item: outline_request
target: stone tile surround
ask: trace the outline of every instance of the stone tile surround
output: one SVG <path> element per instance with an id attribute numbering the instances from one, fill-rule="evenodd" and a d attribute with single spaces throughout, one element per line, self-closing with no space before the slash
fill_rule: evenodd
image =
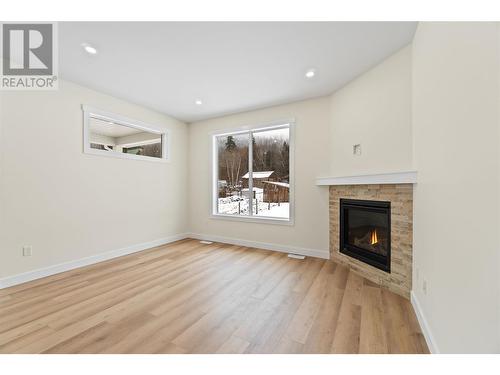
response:
<path id="1" fill-rule="evenodd" d="M 413 229 L 413 184 L 378 184 L 376 185 L 340 185 L 330 186 L 329 193 L 330 233 L 330 256 L 332 260 L 348 266 L 353 270 L 369 280 L 382 286 L 404 297 L 409 299 L 412 286 L 412 251 Z M 391 201 L 391 272 L 388 273 L 339 252 L 340 208 L 340 198 L 370 200 Z"/>

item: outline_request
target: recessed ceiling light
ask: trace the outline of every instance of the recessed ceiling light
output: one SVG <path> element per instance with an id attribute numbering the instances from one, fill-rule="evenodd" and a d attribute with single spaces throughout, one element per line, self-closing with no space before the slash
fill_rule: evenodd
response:
<path id="1" fill-rule="evenodd" d="M 305 77 L 308 78 L 313 78 L 315 75 L 316 74 L 314 69 L 310 69 L 305 73 Z"/>
<path id="2" fill-rule="evenodd" d="M 82 45 L 81 45 L 87 53 L 94 55 L 97 54 L 97 49 L 89 44 L 87 43 L 82 43 Z"/>
<path id="3" fill-rule="evenodd" d="M 198 99 L 196 101 L 195 99 L 195 104 L 198 105 L 202 105 L 203 104 L 202 100 Z"/>

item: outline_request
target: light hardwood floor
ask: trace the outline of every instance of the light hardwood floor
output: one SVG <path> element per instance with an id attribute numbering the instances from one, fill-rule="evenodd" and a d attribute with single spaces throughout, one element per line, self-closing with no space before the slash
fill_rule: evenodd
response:
<path id="1" fill-rule="evenodd" d="M 194 240 L 185 240 L 9 288 L 0 291 L 0 353 L 428 353 L 427 348 L 410 303 L 403 298 L 383 289 L 334 262 L 311 258 L 304 260 L 289 259 L 285 254 L 223 244 L 203 245 Z"/>

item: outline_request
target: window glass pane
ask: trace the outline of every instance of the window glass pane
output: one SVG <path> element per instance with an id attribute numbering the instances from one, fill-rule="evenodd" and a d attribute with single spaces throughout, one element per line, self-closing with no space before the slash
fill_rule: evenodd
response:
<path id="1" fill-rule="evenodd" d="M 219 214 L 242 215 L 249 215 L 248 167 L 249 137 L 248 133 L 223 136 L 216 137 L 217 144 L 218 162 L 217 170 L 218 174 L 217 189 L 218 187 L 217 202 L 217 211 Z"/>
<path id="2" fill-rule="evenodd" d="M 90 138 L 90 148 L 114 153 L 122 153 L 138 155 L 157 158 L 162 158 L 162 139 L 161 134 L 159 134 L 127 126 L 117 123 L 91 117 L 89 120 Z"/>
<path id="3" fill-rule="evenodd" d="M 289 127 L 256 132 L 253 133 L 253 184 L 254 188 L 253 205 L 253 215 L 262 217 L 289 218 L 290 205 L 289 194 L 290 189 L 289 178 Z"/>

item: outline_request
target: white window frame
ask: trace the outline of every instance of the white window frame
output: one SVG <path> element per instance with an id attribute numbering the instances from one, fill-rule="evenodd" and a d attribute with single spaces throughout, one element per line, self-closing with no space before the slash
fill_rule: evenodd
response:
<path id="1" fill-rule="evenodd" d="M 169 162 L 170 140 L 169 133 L 166 129 L 140 121 L 132 119 L 113 113 L 105 111 L 86 105 L 82 105 L 83 117 L 83 153 L 88 154 L 125 159 L 159 162 Z M 141 155 L 113 152 L 91 148 L 90 135 L 90 119 L 92 118 L 112 122 L 120 125 L 161 135 L 162 149 L 162 158 Z"/>
<path id="2" fill-rule="evenodd" d="M 295 175 L 294 171 L 295 139 L 295 119 L 280 120 L 247 126 L 242 126 L 232 129 L 228 129 L 214 132 L 210 134 L 210 139 L 212 150 L 210 160 L 210 166 L 212 173 L 210 211 L 210 218 L 234 221 L 286 225 L 294 225 L 295 209 L 295 200 L 294 187 Z M 253 158 L 251 137 L 253 133 L 274 129 L 285 128 L 286 126 L 289 130 L 289 218 L 254 216 L 251 207 L 249 215 L 240 215 L 222 214 L 217 212 L 218 206 L 218 156 L 217 137 L 249 133 L 249 177 L 252 177 L 253 173 Z M 249 178 L 249 193 L 253 187 L 253 179 Z"/>

